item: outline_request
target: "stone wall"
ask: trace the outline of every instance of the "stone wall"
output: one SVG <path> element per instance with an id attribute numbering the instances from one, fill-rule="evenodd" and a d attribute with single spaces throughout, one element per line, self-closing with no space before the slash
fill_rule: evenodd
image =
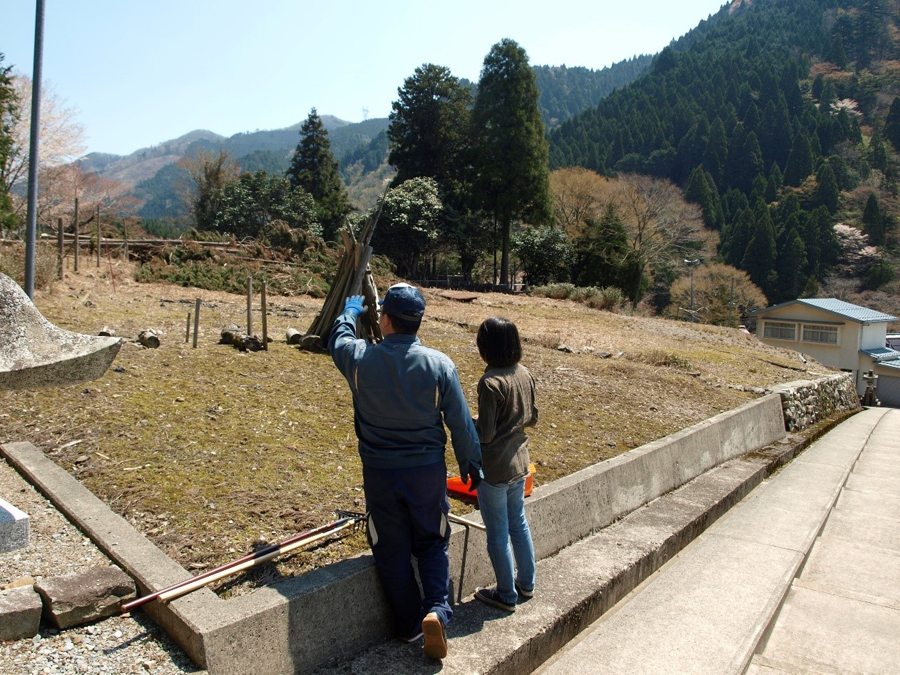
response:
<path id="1" fill-rule="evenodd" d="M 836 412 L 852 410 L 860 408 L 860 402 L 852 373 L 839 373 L 814 380 L 802 380 L 786 383 L 772 387 L 767 391 L 779 394 L 781 398 L 785 428 L 789 432 L 802 431 Z"/>

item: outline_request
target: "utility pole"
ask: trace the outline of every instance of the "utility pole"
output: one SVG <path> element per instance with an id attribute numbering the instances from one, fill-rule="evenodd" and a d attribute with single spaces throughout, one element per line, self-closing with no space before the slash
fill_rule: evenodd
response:
<path id="1" fill-rule="evenodd" d="M 34 59 L 32 78 L 32 106 L 31 117 L 26 227 L 25 278 L 25 291 L 29 298 L 33 300 L 35 269 L 38 169 L 39 136 L 40 122 L 40 98 L 42 74 L 43 29 L 44 21 L 44 0 L 36 0 Z"/>

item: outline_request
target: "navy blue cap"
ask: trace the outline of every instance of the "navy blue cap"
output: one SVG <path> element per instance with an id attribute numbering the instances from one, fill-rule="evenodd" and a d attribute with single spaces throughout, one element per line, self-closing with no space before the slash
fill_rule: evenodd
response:
<path id="1" fill-rule="evenodd" d="M 399 283 L 390 287 L 386 292 L 384 297 L 379 303 L 383 312 L 391 316 L 395 316 L 408 321 L 419 321 L 423 317 L 425 309 L 425 299 L 421 292 L 416 288 L 406 283 Z"/>

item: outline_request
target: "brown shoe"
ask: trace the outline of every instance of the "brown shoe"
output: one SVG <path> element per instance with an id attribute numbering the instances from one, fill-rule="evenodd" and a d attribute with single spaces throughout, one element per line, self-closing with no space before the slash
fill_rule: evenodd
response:
<path id="1" fill-rule="evenodd" d="M 433 659 L 440 660 L 447 656 L 447 644 L 444 631 L 444 627 L 436 613 L 430 612 L 425 617 L 422 622 L 422 630 L 424 634 L 424 645 L 423 650 L 426 656 Z"/>

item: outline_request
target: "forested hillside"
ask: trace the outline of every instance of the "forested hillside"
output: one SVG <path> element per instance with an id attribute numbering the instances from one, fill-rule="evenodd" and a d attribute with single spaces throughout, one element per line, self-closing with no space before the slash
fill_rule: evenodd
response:
<path id="1" fill-rule="evenodd" d="M 892 279 L 898 209 L 898 148 L 900 144 L 900 68 L 898 42 L 898 3 L 894 0 L 839 0 L 831 3 L 806 0 L 738 0 L 656 56 L 648 74 L 550 132 L 550 167 L 582 166 L 605 175 L 633 172 L 667 179 L 683 187 L 687 198 L 702 207 L 706 225 L 721 232 L 719 253 L 725 262 L 746 270 L 772 303 L 814 293 L 836 271 L 864 275 L 863 286 L 875 288 Z"/>
<path id="2" fill-rule="evenodd" d="M 582 111 L 593 106 L 617 88 L 625 86 L 638 78 L 649 68 L 652 61 L 652 55 L 639 55 L 617 63 L 597 71 L 582 67 L 550 66 L 534 66 L 537 87 L 540 93 L 539 104 L 545 124 L 549 129 L 553 128 Z"/>

